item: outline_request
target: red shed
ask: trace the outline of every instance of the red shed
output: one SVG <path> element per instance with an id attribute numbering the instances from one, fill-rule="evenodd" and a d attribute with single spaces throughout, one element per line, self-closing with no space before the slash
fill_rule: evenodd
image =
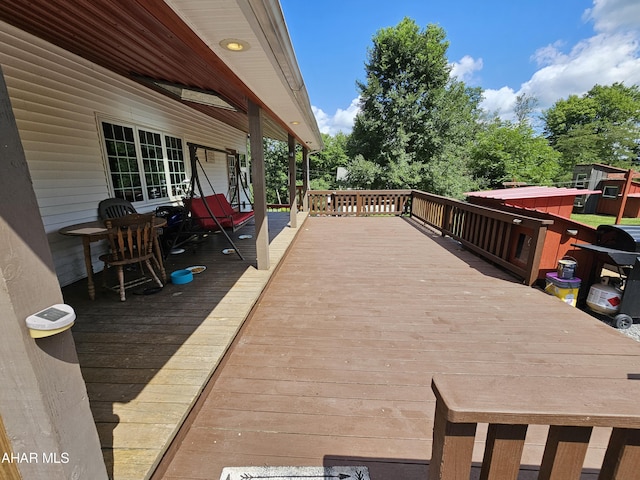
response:
<path id="1" fill-rule="evenodd" d="M 576 195 L 599 194 L 600 190 L 589 190 L 574 188 L 567 188 L 530 186 L 523 187 L 473 192 L 466 193 L 468 202 L 476 204 L 496 208 L 502 205 L 514 206 L 546 212 L 570 219 Z"/>
<path id="2" fill-rule="evenodd" d="M 601 181 L 599 187 L 603 192 L 597 203 L 596 213 L 600 214 L 616 216 L 620 209 L 622 201 L 622 193 L 624 189 L 625 179 L 618 177 L 610 177 Z M 630 186 L 627 200 L 623 214 L 623 218 L 636 218 L 640 217 L 640 183 L 636 176 Z"/>

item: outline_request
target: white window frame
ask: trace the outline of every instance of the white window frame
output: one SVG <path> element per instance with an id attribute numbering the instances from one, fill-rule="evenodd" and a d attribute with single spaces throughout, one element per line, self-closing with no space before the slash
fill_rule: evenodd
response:
<path id="1" fill-rule="evenodd" d="M 143 125 L 138 125 L 111 118 L 98 117 L 98 128 L 109 191 L 111 196 L 116 196 L 116 189 L 113 183 L 113 173 L 111 169 L 107 140 L 104 135 L 103 124 L 108 124 L 132 130 L 135 149 L 135 153 L 142 198 L 136 198 L 131 201 L 136 205 L 157 204 L 180 200 L 185 193 L 181 185 L 173 185 L 169 166 L 170 162 L 166 142 L 166 137 L 178 138 L 181 143 L 185 179 L 190 178 L 190 166 L 188 160 L 188 152 L 187 143 L 182 136 Z M 160 136 L 160 146 L 162 150 L 162 173 L 167 190 L 167 195 L 151 198 L 148 191 L 150 187 L 147 183 L 147 174 L 152 175 L 154 173 L 145 171 L 140 136 L 140 131 Z M 174 195 L 173 187 L 177 187 Z"/>
<path id="2" fill-rule="evenodd" d="M 602 195 L 601 193 L 602 198 L 612 199 L 616 199 L 618 197 L 619 191 L 619 186 L 615 185 L 610 185 L 608 186 L 604 186 L 602 190 Z M 615 193 L 610 193 L 613 192 Z"/>
<path id="3" fill-rule="evenodd" d="M 583 189 L 586 188 L 587 182 L 589 177 L 588 174 L 581 173 L 576 175 L 575 183 L 575 187 Z"/>

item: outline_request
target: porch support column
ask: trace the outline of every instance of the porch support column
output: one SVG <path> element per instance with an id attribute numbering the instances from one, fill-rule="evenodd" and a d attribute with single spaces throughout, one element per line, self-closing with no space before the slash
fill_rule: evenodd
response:
<path id="1" fill-rule="evenodd" d="M 5 426 L 0 433 L 0 444 L 5 451 L 0 454 L 26 455 L 28 460 L 15 463 L 22 479 L 67 478 L 108 479 L 95 424 L 89 406 L 86 388 L 79 366 L 73 338 L 70 330 L 49 337 L 32 339 L 25 324 L 26 317 L 63 300 L 53 261 L 3 75 L 0 68 L 0 154 L 3 170 L 0 180 L 2 199 L 0 203 L 0 330 L 0 424 Z M 0 477 L 17 478 L 5 461 L 0 467 Z"/>
<path id="2" fill-rule="evenodd" d="M 302 207 L 303 211 L 308 212 L 309 208 L 308 201 L 308 195 L 310 179 L 309 176 L 309 152 L 308 148 L 303 146 L 302 153 L 303 177 L 303 203 Z"/>
<path id="3" fill-rule="evenodd" d="M 288 138 L 289 176 L 289 193 L 290 215 L 290 228 L 297 228 L 297 201 L 296 178 L 296 159 L 295 155 L 296 147 L 296 142 L 294 137 L 289 133 Z"/>
<path id="4" fill-rule="evenodd" d="M 270 268 L 269 249 L 269 240 L 267 210 L 265 170 L 264 163 L 263 128 L 263 113 L 261 107 L 249 100 L 248 105 L 249 128 L 251 156 L 251 163 L 253 182 L 255 227 L 256 233 L 255 240 L 256 244 L 257 266 L 258 270 L 267 270 Z"/>

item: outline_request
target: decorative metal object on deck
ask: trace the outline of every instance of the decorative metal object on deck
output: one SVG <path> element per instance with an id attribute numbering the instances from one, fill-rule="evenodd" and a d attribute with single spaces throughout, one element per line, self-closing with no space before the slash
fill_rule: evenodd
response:
<path id="1" fill-rule="evenodd" d="M 616 295 L 600 295 L 607 292 L 611 289 L 599 282 L 592 285 L 589 296 L 592 300 L 587 304 L 594 312 L 610 316 L 616 328 L 625 329 L 630 327 L 636 319 L 640 319 L 640 226 L 622 225 L 602 225 L 597 228 L 596 235 L 596 244 L 572 244 L 578 247 L 592 252 L 605 258 L 607 262 L 617 267 L 620 278 L 619 289 L 621 293 L 621 299 Z M 610 309 L 604 309 L 604 305 L 599 299 L 606 297 L 604 301 L 613 302 Z"/>
<path id="2" fill-rule="evenodd" d="M 330 480 L 334 479 L 341 480 L 370 480 L 369 472 L 367 466 L 340 466 L 330 467 L 288 466 L 266 466 L 262 467 L 225 467 L 221 472 L 220 480 L 256 480 L 260 479 L 281 480 L 297 479 L 322 480 Z"/>

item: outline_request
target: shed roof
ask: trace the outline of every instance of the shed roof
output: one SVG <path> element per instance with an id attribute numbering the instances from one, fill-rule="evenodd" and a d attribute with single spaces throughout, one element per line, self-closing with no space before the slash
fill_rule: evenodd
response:
<path id="1" fill-rule="evenodd" d="M 600 190 L 591 190 L 574 188 L 552 187 L 531 186 L 524 187 L 504 189 L 470 192 L 465 193 L 466 196 L 502 200 L 522 199 L 531 198 L 539 198 L 560 197 L 602 193 Z"/>
<path id="2" fill-rule="evenodd" d="M 620 172 L 624 173 L 628 170 L 618 167 L 606 164 L 598 163 L 591 163 L 589 164 L 579 164 L 574 167 L 581 168 L 589 168 L 609 172 Z"/>

